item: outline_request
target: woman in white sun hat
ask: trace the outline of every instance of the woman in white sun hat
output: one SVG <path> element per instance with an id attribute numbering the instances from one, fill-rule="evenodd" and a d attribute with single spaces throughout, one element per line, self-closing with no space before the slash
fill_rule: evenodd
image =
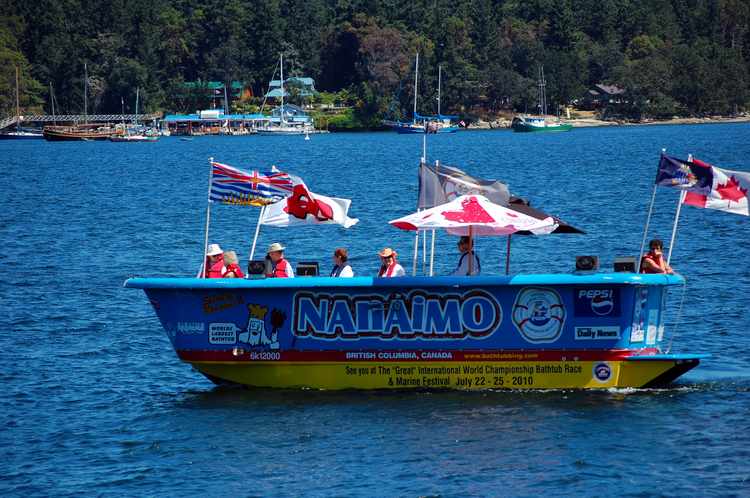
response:
<path id="1" fill-rule="evenodd" d="M 219 245 L 220 244 L 210 244 L 206 253 L 206 260 L 204 264 L 205 273 L 202 277 L 206 278 L 222 278 L 227 269 L 224 264 L 223 251 Z"/>
<path id="2" fill-rule="evenodd" d="M 269 258 L 271 262 L 271 267 L 270 272 L 265 275 L 270 278 L 276 277 L 277 278 L 293 278 L 294 276 L 293 270 L 291 264 L 284 258 L 284 254 L 283 252 L 285 248 L 279 243 L 274 243 L 269 246 L 267 253 L 267 258 Z"/>

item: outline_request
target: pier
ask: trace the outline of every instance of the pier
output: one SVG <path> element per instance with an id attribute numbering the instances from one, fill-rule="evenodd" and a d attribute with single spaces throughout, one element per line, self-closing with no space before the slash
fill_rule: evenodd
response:
<path id="1" fill-rule="evenodd" d="M 161 118 L 161 114 L 154 113 L 150 114 L 118 114 L 84 115 L 42 115 L 12 116 L 0 120 L 0 130 L 22 123 L 106 123 L 139 121 L 140 122 L 157 120 Z"/>

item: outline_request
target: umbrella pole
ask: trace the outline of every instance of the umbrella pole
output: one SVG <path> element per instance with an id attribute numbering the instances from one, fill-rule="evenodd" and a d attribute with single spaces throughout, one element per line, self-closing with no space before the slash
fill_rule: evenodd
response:
<path id="1" fill-rule="evenodd" d="M 415 233 L 414 249 L 413 254 L 413 258 L 412 275 L 416 277 L 417 265 L 418 252 L 419 234 L 419 230 L 417 229 Z"/>
<path id="2" fill-rule="evenodd" d="M 425 231 L 423 232 L 422 241 L 422 274 L 424 275 L 426 274 L 427 254 L 427 232 Z"/>
<path id="3" fill-rule="evenodd" d="M 508 275 L 509 273 L 510 262 L 511 246 L 511 234 L 509 234 L 507 239 L 506 256 L 505 274 Z"/>
<path id="4" fill-rule="evenodd" d="M 473 232 L 471 224 L 469 227 L 469 265 L 468 274 L 472 276 L 473 270 L 473 262 L 474 258 L 473 255 L 474 251 L 473 242 Z"/>

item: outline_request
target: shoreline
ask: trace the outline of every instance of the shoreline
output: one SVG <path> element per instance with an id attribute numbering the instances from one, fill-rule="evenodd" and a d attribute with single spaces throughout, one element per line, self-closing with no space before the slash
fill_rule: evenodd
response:
<path id="1" fill-rule="evenodd" d="M 575 128 L 603 127 L 622 126 L 643 126 L 666 125 L 707 124 L 738 123 L 750 122 L 750 115 L 745 115 L 734 117 L 719 117 L 699 118 L 695 117 L 677 118 L 658 120 L 646 120 L 639 122 L 621 121 L 615 120 L 611 121 L 592 118 L 562 119 L 561 122 L 571 124 Z M 465 129 L 470 131 L 475 130 L 510 130 L 510 120 L 503 119 L 491 122 L 481 121 L 477 124 L 472 125 Z"/>

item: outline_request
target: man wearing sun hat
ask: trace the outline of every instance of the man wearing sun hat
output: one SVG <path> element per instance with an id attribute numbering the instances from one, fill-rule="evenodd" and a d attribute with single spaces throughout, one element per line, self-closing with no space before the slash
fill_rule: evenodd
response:
<path id="1" fill-rule="evenodd" d="M 267 252 L 267 259 L 270 259 L 271 263 L 271 271 L 265 275 L 270 278 L 276 277 L 277 278 L 293 278 L 294 275 L 292 267 L 284 257 L 283 252 L 285 248 L 281 244 L 276 242 L 270 245 Z"/>
<path id="2" fill-rule="evenodd" d="M 381 265 L 378 276 L 383 278 L 398 277 L 405 276 L 405 272 L 402 266 L 397 261 L 397 254 L 393 249 L 386 247 L 378 253 L 381 260 Z"/>

